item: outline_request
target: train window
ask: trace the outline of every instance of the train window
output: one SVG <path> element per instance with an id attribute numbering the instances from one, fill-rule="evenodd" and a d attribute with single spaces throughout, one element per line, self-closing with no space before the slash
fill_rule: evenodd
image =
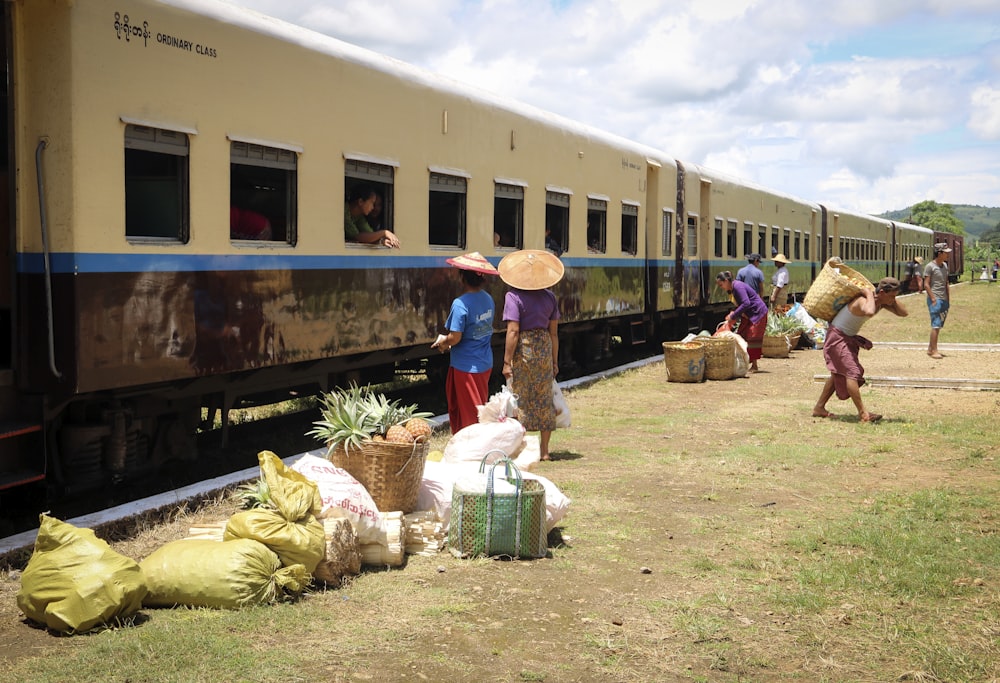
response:
<path id="1" fill-rule="evenodd" d="M 233 140 L 231 144 L 230 175 L 230 238 L 234 240 L 250 240 L 280 242 L 294 245 L 297 207 L 297 155 L 294 151 L 241 141 Z"/>
<path id="2" fill-rule="evenodd" d="M 720 218 L 716 218 L 714 222 L 714 254 L 716 258 L 721 258 L 723 255 L 723 220 Z"/>
<path id="3" fill-rule="evenodd" d="M 607 221 L 607 200 L 602 198 L 588 197 L 587 222 L 587 247 L 588 253 L 606 253 Z"/>
<path id="4" fill-rule="evenodd" d="M 125 187 L 125 237 L 130 240 L 150 240 L 186 243 L 189 238 L 189 143 L 188 134 L 127 123 L 125 130 L 124 149 Z"/>
<path id="5" fill-rule="evenodd" d="M 673 252 L 672 248 L 674 239 L 673 222 L 673 213 L 668 210 L 664 210 L 662 214 L 662 256 L 670 256 Z"/>
<path id="6" fill-rule="evenodd" d="M 781 252 L 787 256 L 791 251 L 791 233 L 789 229 L 785 228 L 783 231 L 782 240 L 782 245 Z"/>
<path id="7" fill-rule="evenodd" d="M 523 230 L 524 190 L 523 186 L 507 182 L 495 181 L 494 206 L 494 246 L 498 248 L 510 248 L 519 249 L 523 248 Z"/>
<path id="8" fill-rule="evenodd" d="M 621 249 L 623 253 L 635 256 L 638 251 L 638 205 L 623 202 L 622 207 L 622 222 Z"/>
<path id="9" fill-rule="evenodd" d="M 763 258 L 767 258 L 767 246 L 766 242 L 767 238 L 767 226 L 763 224 L 759 224 L 758 229 L 759 233 L 758 242 L 758 247 L 756 253 L 760 254 Z"/>
<path id="10" fill-rule="evenodd" d="M 801 237 L 802 239 L 801 231 L 796 230 L 794 234 L 793 249 L 793 253 L 790 257 L 797 261 L 802 260 L 801 249 Z"/>
<path id="11" fill-rule="evenodd" d="M 372 231 L 387 230 L 394 232 L 394 183 L 395 167 L 392 162 L 374 160 L 370 158 L 363 158 L 349 156 L 345 158 L 345 201 L 360 189 L 369 186 L 375 193 L 375 200 L 369 213 L 365 219 Z M 364 192 L 370 191 L 366 188 Z"/>
<path id="12" fill-rule="evenodd" d="M 734 258 L 737 254 L 737 223 L 734 219 L 727 221 L 727 255 Z"/>
<path id="13" fill-rule="evenodd" d="M 687 219 L 687 254 L 690 256 L 697 256 L 698 252 L 698 220 L 696 215 L 689 215 Z"/>
<path id="14" fill-rule="evenodd" d="M 570 194 L 563 192 L 546 189 L 545 229 L 546 233 L 545 248 L 560 255 L 569 249 L 569 216 Z"/>
<path id="15" fill-rule="evenodd" d="M 432 171 L 430 175 L 428 227 L 428 240 L 430 245 L 464 248 L 466 243 L 466 217 L 467 177 Z"/>
<path id="16" fill-rule="evenodd" d="M 754 252 L 753 245 L 753 222 L 744 222 L 743 241 L 743 256 L 745 257 Z"/>
<path id="17" fill-rule="evenodd" d="M 772 230 L 771 238 L 772 256 L 780 252 L 784 253 L 781 248 L 779 240 L 779 228 L 775 226 Z"/>
<path id="18" fill-rule="evenodd" d="M 803 237 L 803 259 L 809 261 L 813 260 L 812 255 L 810 249 L 811 246 L 810 241 L 810 237 L 809 233 L 805 233 Z"/>

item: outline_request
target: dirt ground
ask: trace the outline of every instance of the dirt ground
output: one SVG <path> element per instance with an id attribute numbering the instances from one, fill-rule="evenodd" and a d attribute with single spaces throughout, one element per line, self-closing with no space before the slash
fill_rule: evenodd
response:
<path id="1" fill-rule="evenodd" d="M 837 421 L 809 417 L 821 386 L 813 376 L 824 372 L 821 351 L 801 350 L 784 359 L 761 359 L 761 373 L 743 379 L 698 384 L 666 383 L 661 363 L 566 393 L 574 414 L 574 427 L 553 435 L 553 462 L 539 464 L 534 471 L 552 480 L 573 499 L 568 515 L 555 532 L 552 558 L 528 562 L 468 562 L 449 557 L 412 557 L 401 570 L 362 574 L 357 586 L 433 586 L 464 596 L 474 608 L 451 616 L 455 626 L 422 635 L 421 651 L 444 653 L 439 657 L 408 657 L 388 643 L 317 665 L 314 680 L 544 680 L 548 681 L 757 680 L 894 680 L 907 672 L 905 662 L 888 662 L 880 677 L 845 629 L 823 632 L 824 646 L 805 645 L 790 616 L 734 602 L 703 608 L 728 624 L 723 632 L 695 635 L 678 626 L 685 611 L 701 603 L 706 592 L 723 602 L 722 594 L 752 591 L 754 587 L 727 585 L 699 570 L 698 560 L 715 567 L 756 558 L 765 563 L 774 541 L 805 521 L 831 518 L 883 491 L 945 485 L 962 488 L 965 475 L 953 465 L 957 453 L 928 454 L 910 440 L 907 425 L 959 415 L 981 415 L 985 423 L 1000 418 L 1000 392 L 868 387 L 863 394 L 870 410 L 886 415 L 881 425 L 860 425 L 849 402 L 830 401 Z M 878 346 L 861 357 L 869 376 L 1000 379 L 1000 352 L 947 351 L 944 360 L 929 359 L 923 350 Z M 14 601 L 19 584 L 16 572 L 0 577 L 0 668 L 30 657 L 57 656 L 76 642 L 27 626 Z M 195 514 L 148 531 L 139 539 L 114 544 L 128 556 L 185 534 L 189 525 L 202 520 Z M 795 451 L 797 444 L 824 445 L 832 459 L 782 466 L 780 454 Z M 691 652 L 706 642 L 731 646 L 728 662 Z M 995 442 L 967 445 L 991 463 L 1000 453 Z M 645 412 L 677 415 L 667 426 L 642 420 Z M 352 617 L 377 629 L 384 623 L 358 610 Z M 401 605 L 399 619 L 421 619 Z M 769 456 L 753 463 L 753 449 Z M 730 529 L 747 530 L 754 531 L 732 538 Z"/>

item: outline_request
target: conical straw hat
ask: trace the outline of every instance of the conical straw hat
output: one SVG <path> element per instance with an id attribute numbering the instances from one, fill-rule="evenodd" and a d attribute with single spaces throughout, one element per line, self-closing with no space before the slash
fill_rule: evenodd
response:
<path id="1" fill-rule="evenodd" d="M 548 288 L 559 282 L 564 274 L 564 266 L 558 257 L 546 250 L 519 250 L 504 257 L 499 264 L 498 269 L 501 279 L 511 287 L 524 290 L 539 290 Z"/>
<path id="2" fill-rule="evenodd" d="M 785 264 L 789 264 L 792 262 L 782 253 L 778 253 L 780 254 L 775 255 L 772 260 L 778 262 Z"/>
<path id="3" fill-rule="evenodd" d="M 484 257 L 478 252 L 472 252 L 457 257 L 446 259 L 447 263 L 459 269 L 474 271 L 482 274 L 495 275 L 498 273 L 497 269 Z"/>

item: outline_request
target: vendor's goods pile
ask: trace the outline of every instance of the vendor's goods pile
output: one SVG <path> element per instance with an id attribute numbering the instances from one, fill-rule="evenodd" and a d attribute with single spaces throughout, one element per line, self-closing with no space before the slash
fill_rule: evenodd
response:
<path id="1" fill-rule="evenodd" d="M 764 337 L 762 341 L 762 356 L 768 358 L 784 358 L 789 356 L 789 352 L 797 347 L 800 337 L 804 330 L 804 326 L 800 320 L 786 312 L 782 314 L 774 313 L 768 313 Z"/>
<path id="2" fill-rule="evenodd" d="M 705 353 L 704 346 L 697 337 L 691 341 L 683 342 L 666 342 L 662 344 L 665 368 L 669 382 L 700 382 L 704 380 L 705 364 Z"/>

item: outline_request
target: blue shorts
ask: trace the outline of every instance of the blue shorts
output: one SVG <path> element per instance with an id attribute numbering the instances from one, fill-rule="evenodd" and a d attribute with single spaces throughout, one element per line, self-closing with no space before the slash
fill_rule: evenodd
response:
<path id="1" fill-rule="evenodd" d="M 939 297 L 932 305 L 930 298 L 927 298 L 928 311 L 930 315 L 931 329 L 939 329 L 943 328 L 950 306 L 950 302 Z"/>

